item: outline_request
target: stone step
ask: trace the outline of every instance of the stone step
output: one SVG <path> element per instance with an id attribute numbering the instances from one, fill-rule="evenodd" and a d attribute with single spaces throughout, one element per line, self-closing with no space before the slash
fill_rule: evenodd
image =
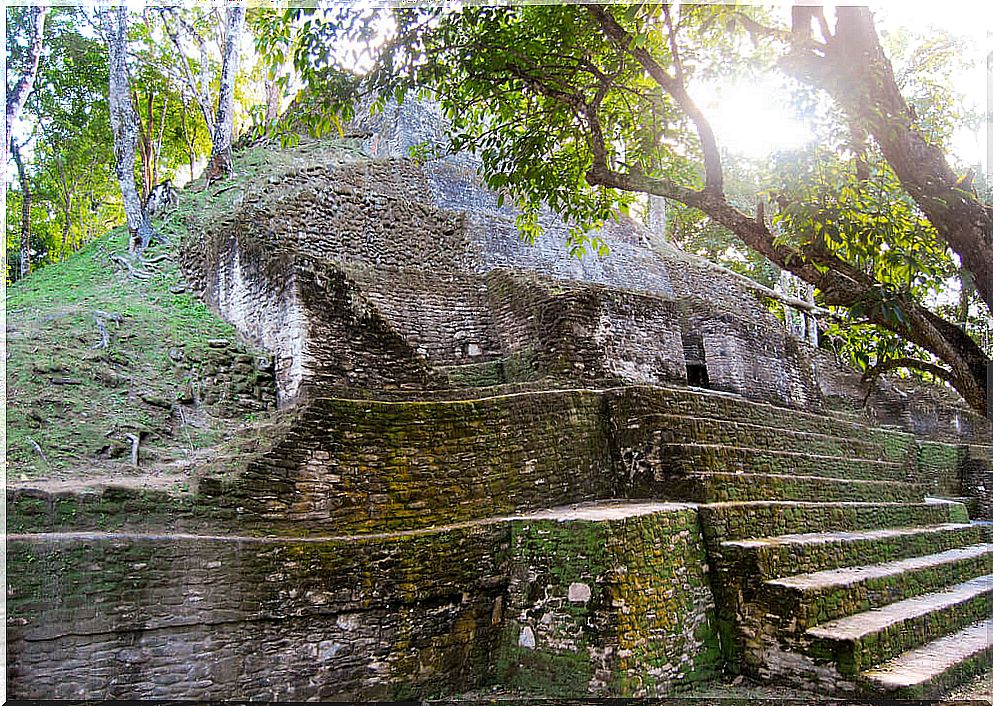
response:
<path id="1" fill-rule="evenodd" d="M 890 481 L 852 480 L 820 476 L 796 476 L 779 474 L 694 472 L 684 475 L 670 476 L 658 482 L 654 490 L 668 499 L 688 502 L 711 503 L 756 500 L 782 500 L 838 502 L 891 502 L 908 503 L 923 502 L 925 494 L 924 488 L 917 484 Z"/>
<path id="2" fill-rule="evenodd" d="M 855 437 L 879 444 L 885 448 L 888 454 L 897 459 L 916 446 L 913 435 L 893 429 L 887 429 L 863 423 L 854 423 L 846 419 L 838 419 L 830 414 L 809 412 L 748 400 L 732 394 L 683 388 L 653 388 L 646 388 L 631 401 L 636 404 L 639 418 L 651 413 L 673 414 L 691 417 L 701 417 L 754 424 L 839 437 Z"/>
<path id="3" fill-rule="evenodd" d="M 951 583 L 956 583 L 993 572 L 993 544 L 983 543 L 923 556 L 871 565 L 828 570 L 766 581 L 759 591 L 759 599 L 768 609 L 767 614 L 779 615 L 783 624 L 787 621 L 801 631 L 831 620 L 880 607 L 904 599 L 939 589 Z"/>
<path id="4" fill-rule="evenodd" d="M 981 543 L 981 528 L 967 524 L 949 523 L 932 526 L 876 529 L 857 532 L 822 532 L 726 541 L 719 545 L 723 561 L 738 573 L 746 572 L 767 579 L 773 579 L 846 567 L 852 567 L 927 555 Z"/>
<path id="5" fill-rule="evenodd" d="M 980 509 L 980 498 L 971 496 L 941 496 L 941 499 L 953 502 L 957 502 L 962 504 L 965 506 L 970 518 L 978 517 Z"/>
<path id="6" fill-rule="evenodd" d="M 720 503 L 701 506 L 699 512 L 704 533 L 712 547 L 726 540 L 817 532 L 856 531 L 902 527 L 929 526 L 953 523 L 967 523 L 969 519 L 964 506 L 960 504 L 926 499 L 925 503 L 840 503 L 775 501 Z"/>
<path id="7" fill-rule="evenodd" d="M 862 673 L 860 680 L 864 690 L 873 694 L 884 694 L 894 697 L 909 699 L 941 696 L 950 689 L 993 665 L 993 619 L 988 619 L 973 624 L 958 632 L 939 639 L 904 653 L 880 665 Z"/>
<path id="8" fill-rule="evenodd" d="M 802 430 L 787 426 L 670 414 L 646 414 L 641 427 L 652 429 L 652 438 L 659 444 L 674 444 L 697 443 L 765 449 L 775 451 L 794 451 L 801 450 L 805 453 L 826 456 L 878 460 L 901 461 L 902 458 L 887 458 L 887 453 L 882 444 L 861 438 L 854 429 L 849 429 L 843 434 L 829 434 Z"/>
<path id="9" fill-rule="evenodd" d="M 496 357 L 485 361 L 455 365 L 437 366 L 438 370 L 447 380 L 452 387 L 491 387 L 503 384 L 507 381 L 504 368 L 504 362 L 502 358 Z"/>
<path id="10" fill-rule="evenodd" d="M 822 624 L 807 631 L 806 635 L 811 641 L 808 651 L 815 659 L 832 659 L 842 674 L 853 677 L 860 672 L 905 652 L 963 628 L 971 623 L 988 618 L 993 610 L 993 574 L 988 574 L 955 585 L 943 591 L 924 594 L 875 609 Z"/>
<path id="11" fill-rule="evenodd" d="M 811 475 L 860 480 L 881 480 L 902 481 L 907 480 L 907 473 L 903 464 L 896 462 L 846 456 L 833 456 L 797 451 L 697 443 L 659 445 L 660 466 L 671 473 L 688 473 L 704 469 L 712 472 L 749 473 L 767 473 L 789 475 Z"/>

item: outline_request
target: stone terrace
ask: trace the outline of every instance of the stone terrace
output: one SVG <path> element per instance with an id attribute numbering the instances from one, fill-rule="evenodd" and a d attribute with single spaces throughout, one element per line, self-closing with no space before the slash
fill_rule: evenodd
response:
<path id="1" fill-rule="evenodd" d="M 659 696 L 733 670 L 830 694 L 937 694 L 993 661 L 988 631 L 993 578 L 993 538 L 955 497 L 988 514 L 990 428 L 959 407 L 943 407 L 923 439 L 918 408 L 884 388 L 887 428 L 853 411 L 864 394 L 850 372 L 786 334 L 755 290 L 693 258 L 667 248 L 631 221 L 614 224 L 603 234 L 614 254 L 605 261 L 570 261 L 552 239 L 528 250 L 464 161 L 442 160 L 424 166 L 389 157 L 340 167 L 307 166 L 258 184 L 187 253 L 187 277 L 211 306 L 275 356 L 275 389 L 283 409 L 267 436 L 199 469 L 188 494 L 99 486 L 83 494 L 35 487 L 9 494 L 9 692 L 20 698 L 396 699 L 444 696 L 498 684 L 538 696 Z M 379 126 L 371 141 L 394 146 L 397 138 Z"/>

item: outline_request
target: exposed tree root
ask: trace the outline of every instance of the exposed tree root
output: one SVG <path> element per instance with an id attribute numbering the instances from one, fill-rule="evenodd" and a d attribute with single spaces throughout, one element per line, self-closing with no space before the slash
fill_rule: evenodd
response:
<path id="1" fill-rule="evenodd" d="M 124 267 L 132 278 L 143 280 L 151 279 L 154 274 L 144 270 L 135 268 L 128 259 L 118 255 L 114 254 L 109 257 L 113 262 Z"/>
<path id="2" fill-rule="evenodd" d="M 39 444 L 30 437 L 27 437 L 27 440 L 37 454 L 45 464 L 47 466 L 51 464 L 42 450 Z"/>
<path id="3" fill-rule="evenodd" d="M 118 324 L 122 324 L 122 317 L 118 314 L 97 310 L 93 312 L 93 317 L 101 337 L 101 342 L 91 347 L 105 349 L 109 348 L 110 335 L 106 326 L 106 321 L 112 321 Z"/>
<path id="4" fill-rule="evenodd" d="M 139 467 L 139 454 L 140 436 L 130 433 L 125 436 L 131 441 L 131 465 L 136 468 Z"/>

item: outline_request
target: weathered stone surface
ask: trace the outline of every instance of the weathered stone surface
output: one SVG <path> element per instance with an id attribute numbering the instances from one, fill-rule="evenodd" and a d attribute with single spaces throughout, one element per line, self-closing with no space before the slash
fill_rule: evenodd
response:
<path id="1" fill-rule="evenodd" d="M 985 620 L 974 624 L 958 632 L 906 653 L 862 674 L 866 690 L 872 693 L 883 693 L 901 698 L 917 698 L 941 696 L 949 686 L 959 683 L 993 664 L 993 620 Z"/>
<path id="2" fill-rule="evenodd" d="M 693 509 L 654 504 L 606 506 L 546 512 L 538 516 L 416 533 L 313 539 L 128 534 L 18 535 L 10 537 L 9 572 L 16 578 L 8 597 L 11 669 L 7 688 L 20 698 L 74 698 L 99 693 L 118 698 L 378 699 L 444 694 L 507 678 L 519 669 L 506 654 L 508 641 L 544 659 L 555 623 L 533 619 L 538 605 L 509 585 L 536 561 L 552 576 L 585 576 L 585 600 L 569 601 L 571 582 L 548 584 L 541 610 L 561 610 L 563 621 L 598 612 L 617 616 L 585 640 L 608 651 L 576 655 L 612 675 L 605 684 L 563 681 L 563 694 L 629 693 L 642 668 L 655 664 L 649 693 L 669 689 L 671 682 L 711 677 L 718 664 L 716 642 L 710 627 L 713 605 L 703 569 L 703 549 Z M 535 554 L 537 539 L 549 530 L 561 532 L 552 552 Z M 590 541 L 603 542 L 604 563 L 589 566 Z M 633 647 L 631 654 L 607 649 L 616 638 Z M 49 572 L 30 570 L 44 564 Z"/>
<path id="3" fill-rule="evenodd" d="M 902 667 L 920 674 L 920 659 L 937 654 L 939 666 L 906 688 L 936 689 L 987 658 L 969 628 L 959 633 L 970 648 L 943 652 L 942 636 L 989 611 L 989 530 L 969 523 L 964 504 L 922 500 L 924 495 L 967 496 L 989 517 L 992 431 L 951 397 L 883 381 L 868 397 L 856 374 L 790 336 L 771 313 L 764 293 L 692 256 L 672 249 L 626 217 L 599 233 L 612 250 L 609 258 L 568 258 L 562 221 L 543 213 L 544 234 L 532 248 L 518 240 L 513 213 L 482 187 L 473 157 L 453 155 L 419 164 L 399 157 L 405 147 L 437 136 L 439 115 L 393 109 L 359 127 L 376 159 L 292 169 L 250 187 L 234 213 L 189 238 L 182 263 L 193 290 L 272 357 L 257 359 L 235 340 L 214 341 L 205 361 L 169 354 L 186 377 L 176 399 L 232 415 L 284 406 L 264 438 L 247 439 L 197 471 L 190 488 L 95 488 L 79 493 L 27 487 L 8 492 L 9 692 L 19 698 L 362 700 L 444 697 L 496 683 L 551 697 L 660 696 L 728 669 L 838 694 L 885 685 L 862 668 L 910 648 Z M 811 631 L 857 626 L 848 642 Z M 706 505 L 664 504 L 661 499 L 706 501 Z M 961 600 L 940 597 L 950 583 Z"/>
<path id="4" fill-rule="evenodd" d="M 646 696 L 670 693 L 683 685 L 714 676 L 721 660 L 713 620 L 714 603 L 708 584 L 705 553 L 694 509 L 687 507 L 657 510 L 652 505 L 634 506 L 626 511 L 623 505 L 605 518 L 581 514 L 516 523 L 511 540 L 513 559 L 506 616 L 513 638 L 504 640 L 499 660 L 506 683 L 540 695 L 589 695 Z"/>

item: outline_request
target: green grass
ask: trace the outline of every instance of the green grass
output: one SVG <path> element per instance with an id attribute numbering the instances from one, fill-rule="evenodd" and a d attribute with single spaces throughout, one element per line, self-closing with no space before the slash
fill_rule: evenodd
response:
<path id="1" fill-rule="evenodd" d="M 237 207 L 247 191 L 262 187 L 281 173 L 302 167 L 354 160 L 362 155 L 347 141 L 305 141 L 290 151 L 260 145 L 235 152 L 233 177 L 209 187 L 197 181 L 182 191 L 179 206 L 153 225 L 170 242 L 150 246 L 144 257 L 169 256 L 151 266 L 157 272 L 150 280 L 137 280 L 112 261 L 112 255 L 127 255 L 127 234 L 123 226 L 93 241 L 65 262 L 43 268 L 7 289 L 7 476 L 9 483 L 42 478 L 76 480 L 109 475 L 140 476 L 193 456 L 229 437 L 244 423 L 265 422 L 266 413 L 251 412 L 234 421 L 212 414 L 211 407 L 177 403 L 188 398 L 190 385 L 198 386 L 211 373 L 208 352 L 210 339 L 239 340 L 235 330 L 208 310 L 194 295 L 185 291 L 177 262 L 179 249 L 201 235 L 206 227 Z M 103 317 L 111 337 L 109 348 L 99 348 L 101 337 L 94 316 L 98 311 L 120 318 L 120 324 Z M 128 434 L 141 435 L 142 469 L 130 467 Z M 238 350 L 256 353 L 242 341 Z M 148 401 L 169 402 L 172 409 Z M 31 443 L 39 445 L 47 464 Z M 75 384 L 57 384 L 67 378 Z"/>
<path id="2" fill-rule="evenodd" d="M 12 481 L 42 477 L 71 477 L 129 448 L 127 434 L 142 434 L 148 461 L 169 461 L 214 442 L 219 425 L 181 428 L 172 411 L 141 399 L 175 400 L 185 384 L 195 377 L 209 338 L 236 340 L 236 332 L 187 292 L 174 293 L 181 279 L 174 259 L 156 263 L 159 273 L 149 280 L 132 279 L 109 259 L 112 254 L 127 254 L 127 233 L 122 228 L 92 242 L 63 264 L 46 268 L 7 289 L 7 433 L 8 479 Z M 101 316 L 110 334 L 110 345 L 104 350 L 95 316 Z M 150 248 L 148 257 L 170 252 L 168 246 Z M 36 442 L 48 460 L 46 465 L 29 440 Z M 178 365 L 168 353 L 183 353 L 183 362 Z"/>

